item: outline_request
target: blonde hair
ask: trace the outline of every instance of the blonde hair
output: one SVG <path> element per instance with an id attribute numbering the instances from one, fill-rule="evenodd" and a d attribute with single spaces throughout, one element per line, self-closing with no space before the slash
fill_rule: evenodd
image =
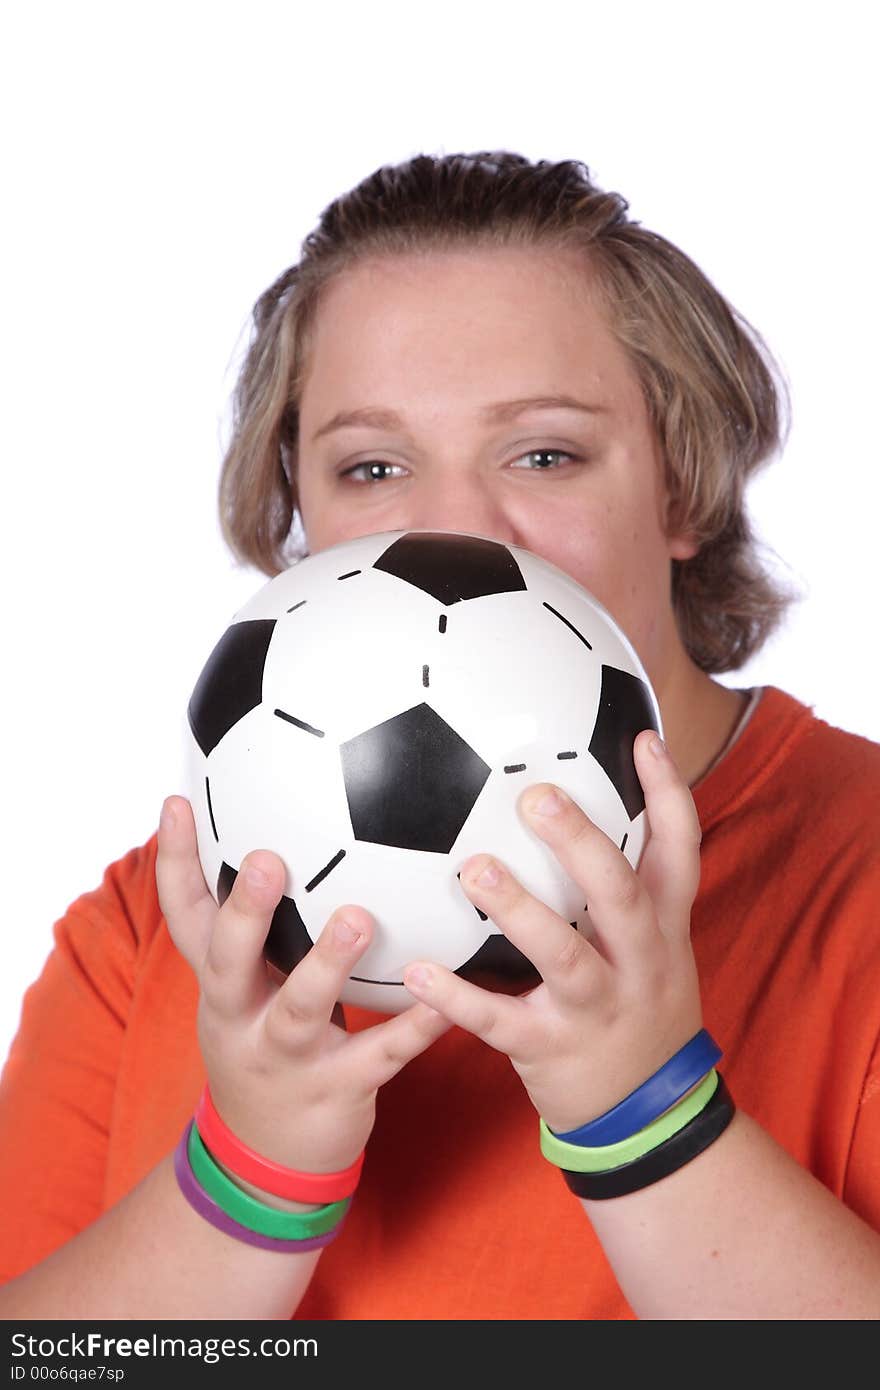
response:
<path id="1" fill-rule="evenodd" d="M 323 286 L 361 259 L 474 246 L 517 245 L 579 250 L 585 256 L 611 327 L 637 373 L 665 462 L 669 529 L 696 536 L 701 545 L 693 559 L 672 562 L 672 598 L 682 640 L 693 661 L 709 674 L 737 669 L 760 648 L 797 595 L 769 573 L 749 524 L 744 497 L 747 480 L 782 447 L 788 420 L 788 394 L 780 370 L 759 335 L 678 247 L 627 217 L 628 204 L 620 195 L 598 189 L 581 161 L 533 162 L 511 152 L 419 156 L 398 165 L 382 167 L 330 204 L 302 244 L 300 258 L 259 297 L 253 309 L 251 339 L 234 389 L 231 439 L 222 464 L 219 492 L 222 535 L 237 558 L 273 576 L 307 552 L 291 538 L 297 511 L 295 466 L 298 437 L 298 406 L 311 326 Z"/>

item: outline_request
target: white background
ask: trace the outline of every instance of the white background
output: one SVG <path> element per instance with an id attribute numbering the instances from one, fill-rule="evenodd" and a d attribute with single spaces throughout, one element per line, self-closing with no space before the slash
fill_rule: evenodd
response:
<path id="1" fill-rule="evenodd" d="M 178 729 L 193 682 L 226 621 L 264 578 L 235 568 L 219 540 L 214 501 L 229 397 L 254 298 L 289 264 L 326 203 L 378 166 L 424 152 L 510 148 L 533 158 L 581 158 L 599 183 L 625 194 L 637 219 L 681 245 L 766 338 L 790 379 L 795 423 L 786 453 L 752 488 L 755 526 L 806 595 L 779 638 L 730 682 L 780 684 L 844 728 L 880 740 L 876 686 L 878 201 L 876 80 L 871 7 L 860 3 L 601 3 L 337 4 L 324 10 L 296 3 L 39 4 L 7 8 L 0 43 L 2 122 L 3 643 L 3 914 L 0 923 L 0 1059 L 16 1029 L 21 996 L 50 949 L 52 924 L 74 897 L 97 884 L 107 863 L 152 834 L 163 797 L 179 788 Z"/>

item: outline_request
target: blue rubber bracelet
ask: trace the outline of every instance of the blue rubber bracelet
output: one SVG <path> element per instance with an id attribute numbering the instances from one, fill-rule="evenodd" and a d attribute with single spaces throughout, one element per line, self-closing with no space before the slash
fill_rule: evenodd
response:
<path id="1" fill-rule="evenodd" d="M 708 1073 L 722 1057 L 722 1051 L 704 1028 L 686 1044 L 652 1076 L 613 1108 L 577 1129 L 555 1135 L 563 1142 L 590 1147 L 609 1145 L 630 1138 L 665 1112 Z"/>

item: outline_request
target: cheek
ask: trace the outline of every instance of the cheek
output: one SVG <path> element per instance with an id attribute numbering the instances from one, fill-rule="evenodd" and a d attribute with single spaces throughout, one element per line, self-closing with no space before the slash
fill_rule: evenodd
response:
<path id="1" fill-rule="evenodd" d="M 543 528 L 541 535 L 535 535 L 531 548 L 577 580 L 613 613 L 615 601 L 619 603 L 625 583 L 625 576 L 633 571 L 626 558 L 631 546 L 619 544 L 610 509 L 602 513 L 593 512 L 579 521 L 571 516 L 556 518 L 553 526 Z"/>
<path id="2" fill-rule="evenodd" d="M 314 553 L 344 540 L 353 539 L 363 533 L 337 504 L 332 491 L 324 479 L 311 472 L 307 466 L 300 470 L 298 478 L 298 502 L 300 515 L 309 551 Z"/>
<path id="3" fill-rule="evenodd" d="M 356 539 L 377 529 L 376 526 L 358 525 L 353 522 L 348 523 L 333 512 L 329 510 L 320 513 L 309 522 L 303 517 L 303 524 L 309 553 L 316 553 L 335 544 Z"/>
<path id="4" fill-rule="evenodd" d="M 618 623 L 640 653 L 650 654 L 663 627 L 662 611 L 668 602 L 669 557 L 655 528 L 645 527 L 629 517 L 627 525 L 615 526 L 610 510 L 606 516 L 594 519 L 576 528 L 569 522 L 557 528 L 550 545 L 531 547 L 574 578 L 596 597 Z"/>

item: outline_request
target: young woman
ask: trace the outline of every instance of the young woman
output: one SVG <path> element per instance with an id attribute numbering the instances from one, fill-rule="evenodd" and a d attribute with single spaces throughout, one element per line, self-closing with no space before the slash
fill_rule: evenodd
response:
<path id="1" fill-rule="evenodd" d="M 429 962 L 412 962 L 406 982 L 422 1003 L 392 1019 L 334 1006 L 373 929 L 369 903 L 340 904 L 311 952 L 284 981 L 266 969 L 260 951 L 284 883 L 281 861 L 256 845 L 219 911 L 202 877 L 188 802 L 169 797 L 157 837 L 124 858 L 56 926 L 56 947 L 27 999 L 0 1093 L 4 1317 L 431 1319 L 866 1318 L 880 1316 L 880 939 L 873 927 L 880 880 L 880 748 L 824 724 L 780 689 L 733 690 L 712 678 L 741 665 L 770 633 L 786 604 L 758 561 L 743 507 L 747 478 L 780 444 L 782 395 L 762 342 L 679 249 L 627 219 L 624 200 L 594 187 L 583 165 L 482 154 L 419 159 L 379 171 L 329 206 L 295 264 L 258 300 L 221 486 L 222 521 L 234 552 L 273 575 L 295 558 L 288 539 L 298 516 L 309 552 L 358 535 L 403 528 L 465 531 L 527 548 L 567 571 L 600 598 L 636 646 L 660 700 L 667 747 L 645 730 L 634 745 L 652 835 L 637 873 L 573 803 L 544 784 L 523 792 L 521 814 L 585 891 L 596 936 L 586 941 L 517 883 L 517 867 L 477 854 L 461 872 L 462 889 L 537 966 L 544 983 L 520 999 L 485 992 Z M 664 1102 L 663 1082 L 696 1055 L 696 1064 Z"/>

